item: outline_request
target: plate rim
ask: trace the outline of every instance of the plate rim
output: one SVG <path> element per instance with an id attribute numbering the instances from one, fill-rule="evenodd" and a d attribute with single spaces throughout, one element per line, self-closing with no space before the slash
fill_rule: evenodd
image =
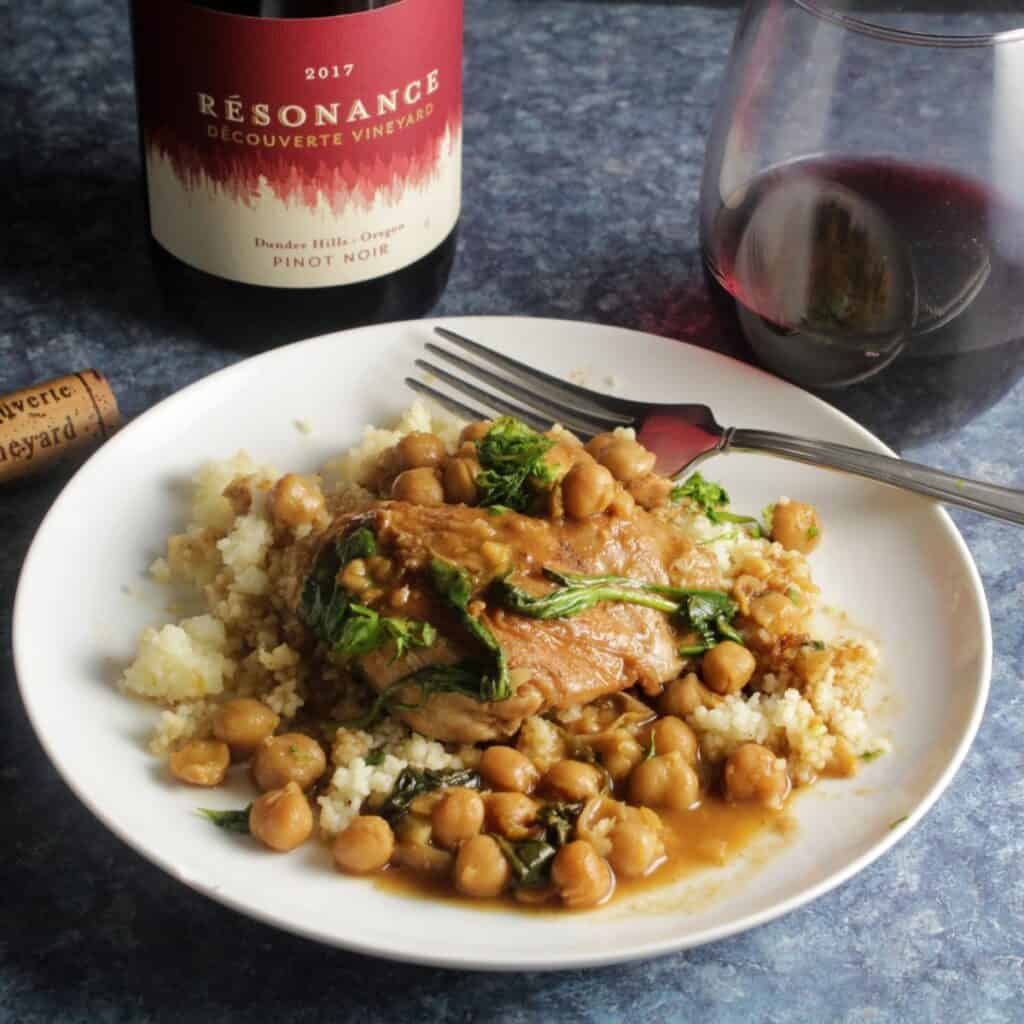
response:
<path id="1" fill-rule="evenodd" d="M 975 701 L 958 745 L 942 771 L 913 812 L 859 856 L 823 880 L 765 909 L 692 934 L 640 943 L 621 953 L 559 953 L 556 961 L 538 958 L 499 959 L 492 962 L 438 956 L 402 948 L 386 948 L 357 936 L 342 938 L 314 926 L 284 920 L 181 870 L 171 858 L 135 839 L 98 805 L 79 786 L 50 743 L 29 694 L 25 666 L 28 655 L 18 638 L 27 631 L 19 625 L 27 615 L 26 582 L 49 521 L 71 494 L 89 465 L 144 421 L 180 401 L 185 401 L 254 363 L 267 362 L 332 339 L 413 328 L 480 323 L 572 325 L 665 341 L 728 363 L 733 370 L 770 379 L 799 391 L 804 399 L 857 434 L 871 450 L 897 456 L 887 444 L 847 414 L 795 384 L 734 357 L 655 332 L 586 320 L 518 315 L 437 316 L 376 324 L 329 332 L 248 356 L 203 376 L 168 395 L 135 417 L 78 467 L 50 505 L 34 533 L 18 575 L 11 620 L 11 651 L 19 697 L 36 737 L 52 766 L 71 792 L 105 828 L 146 861 L 199 894 L 261 923 L 327 946 L 385 960 L 454 970 L 489 971 L 560 971 L 632 962 L 668 955 L 726 939 L 781 918 L 836 889 L 884 855 L 928 814 L 953 780 L 977 736 L 990 693 L 993 659 L 991 614 L 984 585 L 969 546 L 947 510 L 935 501 L 931 512 L 964 561 L 966 576 L 981 610 L 980 671 Z"/>

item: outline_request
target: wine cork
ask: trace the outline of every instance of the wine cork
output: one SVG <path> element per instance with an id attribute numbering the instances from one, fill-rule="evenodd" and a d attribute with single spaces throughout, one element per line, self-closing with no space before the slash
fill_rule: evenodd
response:
<path id="1" fill-rule="evenodd" d="M 86 370 L 39 384 L 0 398 L 0 483 L 43 471 L 60 459 L 73 454 L 81 454 L 105 441 L 120 426 L 121 418 L 114 395 L 105 377 L 96 370 Z"/>

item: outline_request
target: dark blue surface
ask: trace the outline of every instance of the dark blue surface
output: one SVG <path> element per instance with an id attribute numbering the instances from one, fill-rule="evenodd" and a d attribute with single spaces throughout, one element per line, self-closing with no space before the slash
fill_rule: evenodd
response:
<path id="1" fill-rule="evenodd" d="M 10 658 L 10 609 L 17 573 L 34 530 L 67 473 L 0 491 L 0 826 L 4 833 L 0 901 L 0 1020 L 26 1022 L 264 1021 L 841 1021 L 859 1024 L 904 1021 L 1008 1021 L 1024 1019 L 1024 712 L 1020 666 L 1024 657 L 1024 561 L 1021 531 L 965 515 L 957 517 L 984 577 L 993 612 L 996 658 L 991 701 L 976 744 L 950 789 L 920 827 L 880 862 L 814 905 L 747 935 L 653 962 L 561 975 L 468 975 L 375 962 L 297 940 L 222 909 L 161 874 L 105 832 L 60 781 L 31 734 L 16 693 Z M 736 11 L 732 7 L 467 0 L 466 195 L 460 251 L 441 314 L 510 313 L 589 319 L 637 327 L 743 352 L 716 324 L 704 291 L 697 250 L 696 207 L 702 149 Z M 3 143 L 0 147 L 0 213 L 6 249 L 0 291 L 0 393 L 71 370 L 95 365 L 109 375 L 128 417 L 242 354 L 201 340 L 162 311 L 146 259 L 136 178 L 136 147 L 125 5 L 88 0 L 37 0 L 0 8 Z M 908 446 L 904 453 L 955 472 L 1023 486 L 1024 390 L 1021 386 L 952 440 Z M 882 419 L 872 425 L 899 441 L 900 423 Z"/>

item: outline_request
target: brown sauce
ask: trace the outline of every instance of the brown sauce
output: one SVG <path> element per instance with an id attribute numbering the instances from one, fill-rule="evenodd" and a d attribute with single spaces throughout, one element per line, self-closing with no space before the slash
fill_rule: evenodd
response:
<path id="1" fill-rule="evenodd" d="M 734 804 L 708 796 L 697 808 L 681 812 L 658 810 L 665 825 L 666 860 L 655 870 L 642 879 L 618 879 L 610 904 L 621 904 L 696 874 L 730 864 L 755 845 L 759 839 L 792 833 L 793 823 L 786 810 L 774 810 L 754 804 Z M 449 875 L 421 873 L 391 866 L 385 873 L 374 877 L 374 884 L 385 891 L 409 897 L 456 900 L 467 907 L 475 909 L 566 913 L 556 897 L 541 904 L 524 903 L 510 897 L 493 900 L 471 899 L 459 896 L 454 890 Z"/>

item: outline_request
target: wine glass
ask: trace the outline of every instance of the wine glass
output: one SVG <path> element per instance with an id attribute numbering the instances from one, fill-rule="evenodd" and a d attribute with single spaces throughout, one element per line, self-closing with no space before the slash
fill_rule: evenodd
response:
<path id="1" fill-rule="evenodd" d="M 824 394 L 864 418 L 922 436 L 946 433 L 1001 398 L 1024 372 L 1024 3 L 975 3 L 960 13 L 920 0 L 878 14 L 878 4 L 808 0 L 749 0 L 740 17 L 707 149 L 701 195 L 701 244 L 709 279 L 759 359 L 772 370 Z"/>

